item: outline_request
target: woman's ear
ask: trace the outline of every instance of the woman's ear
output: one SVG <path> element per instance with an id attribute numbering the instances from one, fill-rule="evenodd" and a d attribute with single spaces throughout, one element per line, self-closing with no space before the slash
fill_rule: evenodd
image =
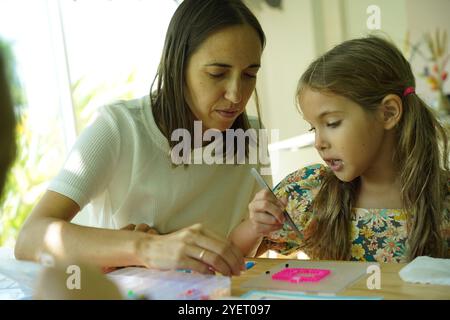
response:
<path id="1" fill-rule="evenodd" d="M 402 116 L 403 110 L 403 106 L 401 98 L 397 95 L 393 94 L 388 94 L 382 101 L 379 107 L 379 110 L 381 114 L 381 118 L 383 122 L 384 129 L 389 130 L 395 127 L 399 122 Z"/>

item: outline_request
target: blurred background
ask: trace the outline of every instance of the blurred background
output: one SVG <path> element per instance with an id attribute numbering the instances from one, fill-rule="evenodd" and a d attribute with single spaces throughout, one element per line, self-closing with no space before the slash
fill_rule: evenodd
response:
<path id="1" fill-rule="evenodd" d="M 15 69 L 14 93 L 19 118 L 18 133 L 19 155 L 8 180 L 0 212 L 0 246 L 13 246 L 18 231 L 34 205 L 45 190 L 49 181 L 58 171 L 77 136 L 85 127 L 98 107 L 114 100 L 140 97 L 147 94 L 156 72 L 169 20 L 181 1 L 170 0 L 0 0 L 0 44 L 3 49 L 9 51 L 9 65 Z M 265 128 L 278 131 L 272 138 L 270 147 L 274 185 L 287 174 L 306 165 L 321 162 L 312 145 L 314 137 L 308 134 L 309 125 L 302 120 L 295 107 L 295 91 L 299 77 L 313 59 L 342 41 L 372 33 L 380 34 L 392 40 L 403 52 L 412 65 L 417 81 L 416 91 L 439 113 L 442 120 L 448 123 L 448 111 L 443 97 L 450 92 L 450 86 L 447 80 L 449 49 L 447 34 L 450 29 L 450 0 L 245 0 L 260 21 L 266 33 L 267 43 L 257 84 Z M 74 222 L 84 223 L 88 207 Z M 248 108 L 250 114 L 256 113 L 253 101 Z"/>

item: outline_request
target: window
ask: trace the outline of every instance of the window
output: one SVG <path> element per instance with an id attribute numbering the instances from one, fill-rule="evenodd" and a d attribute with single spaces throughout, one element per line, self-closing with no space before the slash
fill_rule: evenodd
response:
<path id="1" fill-rule="evenodd" d="M 168 23 L 178 3 L 170 0 L 99 0 L 95 1 L 81 0 L 1 0 L 0 5 L 0 38 L 10 46 L 16 61 L 16 72 L 20 81 L 25 103 L 18 129 L 19 155 L 9 177 L 4 194 L 4 202 L 0 210 L 0 245 L 12 246 L 18 231 L 33 207 L 45 190 L 50 179 L 57 174 L 69 149 L 98 107 L 116 99 L 139 97 L 148 93 L 157 69 Z"/>

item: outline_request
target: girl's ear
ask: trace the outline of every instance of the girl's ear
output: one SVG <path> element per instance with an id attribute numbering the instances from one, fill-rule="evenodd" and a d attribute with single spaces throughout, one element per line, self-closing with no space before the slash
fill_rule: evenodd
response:
<path id="1" fill-rule="evenodd" d="M 393 94 L 389 94 L 383 99 L 379 108 L 382 118 L 384 129 L 389 130 L 395 127 L 399 122 L 402 116 L 403 110 L 403 106 L 401 98 L 397 95 Z"/>

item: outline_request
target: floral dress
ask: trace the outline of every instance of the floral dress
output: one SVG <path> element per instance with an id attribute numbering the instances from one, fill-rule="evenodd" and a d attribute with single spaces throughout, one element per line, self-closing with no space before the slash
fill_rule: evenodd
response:
<path id="1" fill-rule="evenodd" d="M 402 262 L 406 262 L 407 240 L 407 213 L 400 209 L 375 209 L 353 208 L 351 222 L 351 261 Z M 328 170 L 325 166 L 318 164 L 303 168 L 289 175 L 275 187 L 274 191 L 278 198 L 288 197 L 288 204 L 286 209 L 301 232 L 307 229 L 313 217 L 312 206 L 312 201 L 320 188 L 323 179 Z M 288 255 L 300 249 L 301 242 L 286 223 L 282 229 L 272 233 L 264 239 L 264 247 L 284 255 Z M 444 206 L 444 215 L 442 231 L 450 248 L 450 180 L 448 186 L 449 191 Z"/>

